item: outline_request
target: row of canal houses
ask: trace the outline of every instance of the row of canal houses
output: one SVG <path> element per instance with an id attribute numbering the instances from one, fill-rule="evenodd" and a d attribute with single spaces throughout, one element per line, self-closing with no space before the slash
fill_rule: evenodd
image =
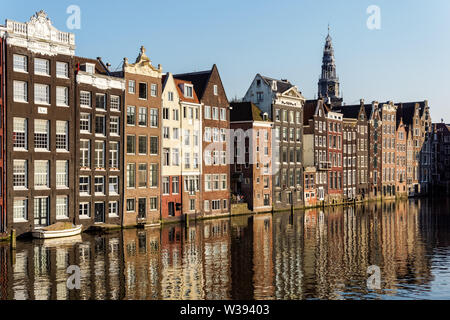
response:
<path id="1" fill-rule="evenodd" d="M 95 225 L 150 226 L 183 219 L 227 216 L 235 213 L 276 211 L 328 203 L 335 204 L 350 200 L 417 195 L 429 191 L 432 158 L 429 136 L 431 121 L 427 102 L 400 104 L 375 102 L 353 106 L 342 105 L 331 38 L 327 37 L 319 86 L 319 100 L 306 100 L 298 88 L 287 80 L 256 75 L 243 99 L 229 103 L 216 64 L 208 71 L 180 74 L 165 73 L 160 65 L 154 67 L 143 46 L 135 62 L 124 59 L 121 70 L 113 71 L 101 58 L 93 59 L 75 56 L 75 34 L 58 31 L 44 12 L 37 13 L 26 23 L 9 20 L 0 29 L 1 121 L 0 134 L 1 140 L 0 233 L 8 233 L 14 228 L 20 236 L 36 228 L 68 221 L 88 227 Z"/>

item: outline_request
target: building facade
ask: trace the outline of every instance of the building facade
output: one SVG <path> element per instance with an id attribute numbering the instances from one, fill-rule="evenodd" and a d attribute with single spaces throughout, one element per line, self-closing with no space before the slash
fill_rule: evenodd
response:
<path id="1" fill-rule="evenodd" d="M 6 192 L 6 165 L 6 155 L 4 146 L 5 136 L 5 130 L 4 130 L 6 123 L 5 100 L 5 70 L 5 43 L 0 33 L 0 124 L 1 122 L 0 131 L 0 142 L 1 140 L 0 149 L 0 233 L 6 233 Z"/>
<path id="2" fill-rule="evenodd" d="M 48 226 L 59 221 L 74 221 L 74 212 L 75 202 L 72 191 L 75 185 L 75 113 L 73 79 L 75 42 L 73 34 L 62 32 L 56 29 L 43 11 L 32 16 L 29 22 L 24 23 L 8 20 L 2 32 L 6 59 L 2 59 L 5 74 L 6 96 L 5 116 L 6 130 L 4 145 L 6 156 L 6 184 L 9 188 L 6 195 L 8 231 L 15 228 L 18 236 L 36 228 Z"/>
<path id="3" fill-rule="evenodd" d="M 380 113 L 378 107 L 378 102 L 373 102 L 371 106 L 366 109 L 366 113 L 370 114 L 369 121 L 369 191 L 371 199 L 380 199 L 382 194 L 381 193 L 382 180 L 381 173 L 382 149 L 382 125 Z"/>
<path id="4" fill-rule="evenodd" d="M 263 113 L 257 106 L 250 102 L 243 102 L 239 103 L 231 103 L 230 127 L 234 138 L 233 159 L 231 166 L 231 189 L 234 196 L 243 196 L 250 210 L 254 212 L 268 212 L 272 210 L 273 197 L 272 190 L 272 129 L 273 123 L 268 118 L 263 116 Z"/>
<path id="5" fill-rule="evenodd" d="M 124 59 L 123 74 L 126 83 L 125 108 L 126 116 L 124 138 L 125 177 L 124 200 L 123 207 L 124 213 L 123 224 L 126 226 L 142 224 L 147 225 L 159 225 L 161 218 L 161 127 L 162 79 L 162 66 L 154 67 L 146 54 L 146 49 L 142 46 L 135 63 L 129 63 L 127 58 Z"/>
<path id="6" fill-rule="evenodd" d="M 303 172 L 303 108 L 305 103 L 305 99 L 295 86 L 286 80 L 277 80 L 257 74 L 246 94 L 243 101 L 254 103 L 263 113 L 266 116 L 274 122 L 275 141 L 272 141 L 274 146 L 273 181 L 273 201 L 275 210 L 284 210 L 303 206 L 303 185 L 304 181 Z"/>
<path id="7" fill-rule="evenodd" d="M 230 213 L 230 171 L 229 164 L 227 160 L 227 143 L 229 139 L 228 132 L 230 125 L 230 113 L 228 100 L 217 66 L 214 64 L 211 70 L 199 72 L 176 75 L 175 78 L 191 82 L 202 106 L 200 114 L 202 127 L 202 150 L 203 154 L 201 171 L 202 177 L 200 186 L 202 195 L 202 208 L 201 213 L 204 217 L 227 215 Z"/>
<path id="8" fill-rule="evenodd" d="M 328 160 L 331 164 L 331 169 L 328 173 L 328 188 L 329 202 L 333 204 L 338 203 L 343 200 L 343 168 L 342 164 L 343 130 L 343 117 L 341 113 L 328 111 L 326 115 L 327 123 L 328 145 Z"/>
<path id="9" fill-rule="evenodd" d="M 450 125 L 442 122 L 433 124 L 433 134 L 432 149 L 433 153 L 432 164 L 432 168 L 433 194 L 444 194 L 448 195 L 450 192 Z"/>
<path id="10" fill-rule="evenodd" d="M 381 114 L 382 124 L 382 157 L 381 161 L 382 183 L 382 196 L 386 198 L 391 198 L 395 197 L 396 193 L 396 122 L 397 106 L 395 106 L 393 102 L 379 103 L 379 110 Z"/>
<path id="11" fill-rule="evenodd" d="M 405 125 L 403 123 L 402 119 L 397 119 L 396 136 L 396 153 L 395 157 L 396 165 L 396 174 L 395 178 L 396 186 L 396 197 L 402 197 L 407 196 L 407 133 Z"/>
<path id="12" fill-rule="evenodd" d="M 88 227 L 97 224 L 105 224 L 120 225 L 122 221 L 123 195 L 123 154 L 121 150 L 123 143 L 123 119 L 125 83 L 123 79 L 111 75 L 105 64 L 100 59 L 94 60 L 75 56 L 75 62 L 77 67 L 74 92 L 76 113 L 75 120 L 75 155 L 77 160 L 75 174 L 75 180 L 76 216 L 75 223 Z"/>
<path id="13" fill-rule="evenodd" d="M 176 85 L 172 73 L 167 73 L 163 78 L 162 109 L 162 135 L 161 172 L 162 177 L 161 210 L 162 220 L 178 220 L 182 219 L 182 189 L 183 185 L 182 166 L 180 159 L 182 159 L 182 150 L 184 146 L 182 143 L 182 123 L 181 114 L 180 99 Z M 200 155 L 197 149 L 197 157 Z"/>

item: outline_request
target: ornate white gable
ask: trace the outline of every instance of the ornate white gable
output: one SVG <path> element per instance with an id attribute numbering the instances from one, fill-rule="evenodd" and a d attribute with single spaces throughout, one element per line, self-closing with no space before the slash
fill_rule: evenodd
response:
<path id="1" fill-rule="evenodd" d="M 53 26 L 45 11 L 40 11 L 30 18 L 30 22 L 24 23 L 8 20 L 6 22 L 6 37 L 8 45 L 24 47 L 33 52 L 51 56 L 61 54 L 75 56 L 75 34 L 60 31 Z"/>
<path id="2" fill-rule="evenodd" d="M 151 61 L 146 54 L 146 50 L 143 45 L 140 50 L 140 53 L 134 64 L 129 64 L 128 58 L 124 58 L 124 72 L 136 74 L 149 76 L 157 78 L 162 78 L 162 68 L 159 64 L 157 69 L 152 65 Z"/>
<path id="3" fill-rule="evenodd" d="M 298 91 L 298 89 L 294 86 L 289 89 L 281 94 L 279 93 L 276 95 L 275 104 L 280 105 L 291 107 L 299 107 L 299 108 L 303 107 L 303 103 L 305 99 Z"/>

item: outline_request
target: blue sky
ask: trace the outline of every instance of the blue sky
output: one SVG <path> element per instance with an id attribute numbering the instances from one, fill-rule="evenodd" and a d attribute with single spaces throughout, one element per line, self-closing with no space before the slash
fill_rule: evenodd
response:
<path id="1" fill-rule="evenodd" d="M 145 45 L 148 54 L 155 65 L 162 64 L 164 70 L 176 73 L 205 70 L 217 63 L 229 98 L 240 97 L 244 95 L 254 76 L 258 73 L 276 78 L 286 78 L 298 86 L 307 99 L 313 99 L 317 93 L 317 83 L 320 72 L 322 53 L 328 22 L 330 24 L 344 99 L 347 104 L 358 103 L 362 97 L 367 101 L 420 101 L 428 98 L 431 105 L 433 121 L 438 122 L 442 118 L 450 122 L 447 110 L 450 106 L 450 0 L 423 0 L 348 0 L 344 1 L 314 0 L 253 1 L 249 0 L 193 0 L 189 1 L 171 0 L 161 1 L 145 0 L 96 0 L 84 1 L 48 0 L 32 1 L 24 0 L 20 2 L 9 1 L 2 4 L 0 22 L 7 18 L 25 22 L 36 11 L 44 9 L 58 29 L 69 31 L 66 26 L 68 5 L 76 4 L 81 8 L 81 30 L 75 30 L 78 56 L 94 57 L 100 56 L 115 68 L 119 66 L 124 56 L 134 60 L 141 45 Z M 372 4 L 381 8 L 381 30 L 369 30 L 365 24 L 369 16 L 365 11 Z"/>

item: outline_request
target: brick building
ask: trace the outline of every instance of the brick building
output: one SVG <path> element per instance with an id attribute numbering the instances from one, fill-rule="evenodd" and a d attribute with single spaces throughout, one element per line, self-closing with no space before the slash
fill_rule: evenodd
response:
<path id="1" fill-rule="evenodd" d="M 75 141 L 75 113 L 73 77 L 75 44 L 74 35 L 57 30 L 44 12 L 40 10 L 26 24 L 6 19 L 6 24 L 0 31 L 4 42 L 2 63 L 6 88 L 3 97 L 7 97 L 3 112 L 6 131 L 2 148 L 6 151 L 6 186 L 10 187 L 6 195 L 7 207 L 7 223 L 8 231 L 14 228 L 19 235 L 29 232 L 35 228 L 42 227 L 61 221 L 74 221 L 75 200 L 72 192 L 75 186 L 75 152 L 77 148 Z"/>
<path id="2" fill-rule="evenodd" d="M 120 225 L 122 219 L 123 197 L 123 153 L 121 149 L 123 145 L 123 121 L 125 81 L 121 78 L 112 76 L 107 67 L 99 58 L 95 60 L 86 58 L 74 57 L 77 68 L 74 93 L 76 114 L 75 119 L 75 150 L 74 154 L 77 160 L 75 174 L 76 183 L 74 187 L 76 202 L 76 224 L 81 224 L 85 227 L 101 223 Z"/>
<path id="3" fill-rule="evenodd" d="M 234 157 L 231 166 L 231 189 L 233 194 L 238 195 L 243 195 L 246 203 L 249 205 L 249 209 L 255 212 L 271 211 L 273 202 L 272 193 L 272 130 L 273 122 L 270 121 L 257 106 L 250 102 L 243 102 L 239 103 L 231 103 L 232 109 L 230 113 L 230 127 L 233 131 L 235 140 L 233 153 Z M 244 161 L 239 161 L 240 156 Z"/>
<path id="4" fill-rule="evenodd" d="M 146 54 L 146 49 L 142 47 L 135 63 L 129 63 L 127 58 L 124 59 L 122 75 L 126 82 L 126 90 L 124 112 L 127 120 L 122 122 L 125 128 L 124 136 L 125 180 L 123 211 L 124 209 L 123 225 L 127 226 L 140 224 L 149 225 L 159 224 L 161 219 L 161 188 L 160 174 L 161 168 L 161 136 L 162 68 L 160 64 L 156 69 Z"/>
<path id="5" fill-rule="evenodd" d="M 366 107 L 366 114 L 370 114 L 369 119 L 369 190 L 370 198 L 375 199 L 379 199 L 382 195 L 381 191 L 382 181 L 381 172 L 382 150 L 382 127 L 381 116 L 378 107 L 378 102 L 372 102 L 371 106 Z"/>
<path id="6" fill-rule="evenodd" d="M 402 197 L 407 196 L 407 134 L 406 127 L 403 123 L 403 120 L 401 119 L 397 119 L 396 134 L 396 153 L 395 157 L 396 165 L 396 174 L 395 178 L 396 188 L 396 197 Z"/>
<path id="7" fill-rule="evenodd" d="M 432 168 L 433 194 L 443 194 L 448 195 L 450 192 L 450 125 L 442 122 L 433 124 L 432 155 Z"/>
<path id="8" fill-rule="evenodd" d="M 0 181 L 0 234 L 6 232 L 6 192 L 6 178 L 5 161 L 6 157 L 4 145 L 5 132 L 4 130 L 6 123 L 5 101 L 6 101 L 5 97 L 4 84 L 6 79 L 5 76 L 5 52 L 6 50 L 5 43 L 1 34 L 1 28 L 0 30 L 0 125 Z"/>
<path id="9" fill-rule="evenodd" d="M 343 196 L 343 168 L 342 164 L 343 130 L 343 117 L 341 113 L 328 111 L 326 115 L 327 122 L 328 146 L 328 160 L 331 164 L 331 169 L 328 173 L 328 194 L 330 203 L 337 203 L 341 201 Z"/>
<path id="10" fill-rule="evenodd" d="M 331 169 L 331 163 L 328 159 L 328 145 L 327 141 L 328 137 L 327 132 L 327 120 L 326 115 L 328 108 L 324 103 L 323 99 L 306 101 L 304 108 L 303 133 L 303 146 L 304 164 L 305 168 L 312 167 L 316 168 L 315 186 L 317 195 L 316 196 L 318 201 L 322 202 L 323 201 L 328 202 L 328 173 Z"/>
<path id="11" fill-rule="evenodd" d="M 211 70 L 199 72 L 175 75 L 175 78 L 191 82 L 194 88 L 202 107 L 200 114 L 202 129 L 202 151 L 203 155 L 202 160 L 202 177 L 200 185 L 202 197 L 202 209 L 201 211 L 204 216 L 215 216 L 226 215 L 230 213 L 230 171 L 226 153 L 228 136 L 227 132 L 230 126 L 229 120 L 230 116 L 229 104 L 217 66 L 214 64 Z"/>
<path id="12" fill-rule="evenodd" d="M 381 162 L 382 196 L 385 198 L 393 198 L 396 194 L 396 143 L 396 120 L 397 106 L 395 106 L 393 102 L 379 103 L 379 109 L 382 121 L 382 128 L 381 132 L 382 138 L 382 155 Z"/>

